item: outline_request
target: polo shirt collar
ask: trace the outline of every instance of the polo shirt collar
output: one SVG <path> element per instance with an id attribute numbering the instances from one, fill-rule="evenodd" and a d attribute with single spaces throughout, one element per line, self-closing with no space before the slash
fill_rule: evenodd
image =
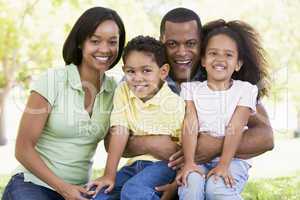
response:
<path id="1" fill-rule="evenodd" d="M 171 90 L 175 93 L 179 95 L 180 93 L 181 88 L 177 86 L 177 85 L 174 79 L 170 76 L 168 76 L 166 80 Z M 196 72 L 196 73 L 191 80 L 188 81 L 197 81 L 201 80 L 202 76 L 202 73 L 200 68 L 199 66 Z"/>
<path id="2" fill-rule="evenodd" d="M 72 88 L 78 90 L 82 91 L 82 85 L 79 72 L 77 66 L 73 64 L 71 64 L 65 67 L 67 67 L 68 80 Z M 103 78 L 103 82 L 101 86 L 100 92 L 105 91 L 110 92 L 114 91 L 113 85 L 111 83 L 108 79 L 106 75 L 104 73 Z"/>

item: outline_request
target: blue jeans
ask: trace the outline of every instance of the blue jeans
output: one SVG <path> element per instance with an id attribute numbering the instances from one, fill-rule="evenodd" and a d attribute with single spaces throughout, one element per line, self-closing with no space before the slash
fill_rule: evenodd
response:
<path id="1" fill-rule="evenodd" d="M 12 176 L 4 191 L 2 198 L 2 200 L 64 200 L 64 199 L 61 195 L 54 191 L 48 188 L 41 186 L 35 184 L 30 182 L 24 182 L 24 177 L 23 173 L 19 173 L 13 176 Z"/>
<path id="2" fill-rule="evenodd" d="M 182 200 L 216 200 L 242 200 L 241 193 L 248 179 L 248 170 L 251 166 L 246 162 L 239 159 L 233 159 L 230 164 L 229 171 L 230 169 L 231 174 L 234 178 L 235 184 L 232 188 L 226 186 L 223 179 L 219 178 L 215 184 L 214 180 L 212 175 L 208 180 L 204 179 L 201 175 L 195 172 L 189 174 L 187 180 L 187 186 L 180 186 L 178 190 L 179 199 Z M 205 164 L 199 165 L 200 169 L 206 174 L 219 163 L 217 161 L 213 161 Z"/>
<path id="3" fill-rule="evenodd" d="M 103 190 L 99 192 L 95 198 L 95 200 L 119 200 L 117 199 L 126 200 L 159 200 L 162 194 L 154 189 L 156 186 L 160 186 L 171 182 L 176 176 L 176 172 L 167 166 L 167 162 L 163 161 L 154 162 L 148 161 L 137 161 L 132 164 L 128 166 L 124 166 L 121 170 L 117 172 L 116 180 L 114 190 L 108 194 L 104 194 Z"/>

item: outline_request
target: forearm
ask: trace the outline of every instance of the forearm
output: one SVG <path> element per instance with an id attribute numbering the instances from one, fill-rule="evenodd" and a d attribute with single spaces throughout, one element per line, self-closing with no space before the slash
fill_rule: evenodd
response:
<path id="1" fill-rule="evenodd" d="M 106 165 L 104 172 L 104 175 L 109 176 L 115 178 L 119 162 L 124 150 L 128 140 L 129 135 L 129 131 L 125 127 L 117 126 L 111 128 L 111 136 L 108 150 L 108 154 L 107 158 Z"/>
<path id="2" fill-rule="evenodd" d="M 133 136 L 133 135 L 129 137 L 128 142 L 126 146 L 124 151 L 123 156 L 124 157 L 128 158 L 137 156 L 146 154 L 150 153 L 148 151 L 148 149 L 150 149 L 147 136 Z"/>
<path id="3" fill-rule="evenodd" d="M 41 158 L 38 152 L 35 150 L 34 145 L 30 144 L 26 144 L 26 142 L 18 142 L 18 140 L 17 139 L 15 155 L 17 160 L 28 170 L 37 177 L 41 180 L 46 183 L 60 193 L 61 193 L 61 189 L 64 184 L 66 184 L 63 180 L 55 175 L 48 167 Z M 23 150 L 26 149 L 26 151 Z"/>
<path id="4" fill-rule="evenodd" d="M 230 131 L 226 131 L 222 153 L 220 158 L 220 162 L 218 162 L 222 165 L 229 167 L 231 161 L 234 156 L 240 142 L 242 135 L 241 131 L 236 132 L 234 133 L 230 133 Z"/>

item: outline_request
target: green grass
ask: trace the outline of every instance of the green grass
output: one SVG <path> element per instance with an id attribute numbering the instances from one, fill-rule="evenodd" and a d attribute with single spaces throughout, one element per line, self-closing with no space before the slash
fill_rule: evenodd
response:
<path id="1" fill-rule="evenodd" d="M 294 175 L 289 177 L 283 177 L 272 179 L 263 179 L 253 180 L 249 181 L 244 190 L 243 194 L 244 200 L 300 200 L 300 171 Z M 9 180 L 10 176 L 6 175 L 0 175 L 0 197 L 1 199 L 4 188 Z M 95 170 L 93 177 L 98 177 L 103 172 L 100 170 Z"/>

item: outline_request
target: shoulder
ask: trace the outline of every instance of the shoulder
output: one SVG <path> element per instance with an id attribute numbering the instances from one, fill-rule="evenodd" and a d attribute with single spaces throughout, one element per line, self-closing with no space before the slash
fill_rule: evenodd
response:
<path id="1" fill-rule="evenodd" d="M 257 90 L 257 86 L 252 84 L 249 82 L 248 81 L 234 80 L 234 85 L 238 88 L 245 91 L 253 91 Z"/>
<path id="2" fill-rule="evenodd" d="M 191 81 L 193 82 L 187 82 L 181 83 L 181 88 L 188 89 L 188 90 L 192 90 L 198 88 L 204 87 L 205 86 L 205 82 L 195 81 Z"/>
<path id="3" fill-rule="evenodd" d="M 113 91 L 115 91 L 115 89 L 116 89 L 118 85 L 117 82 L 114 77 L 105 75 L 105 81 L 108 87 Z"/>

